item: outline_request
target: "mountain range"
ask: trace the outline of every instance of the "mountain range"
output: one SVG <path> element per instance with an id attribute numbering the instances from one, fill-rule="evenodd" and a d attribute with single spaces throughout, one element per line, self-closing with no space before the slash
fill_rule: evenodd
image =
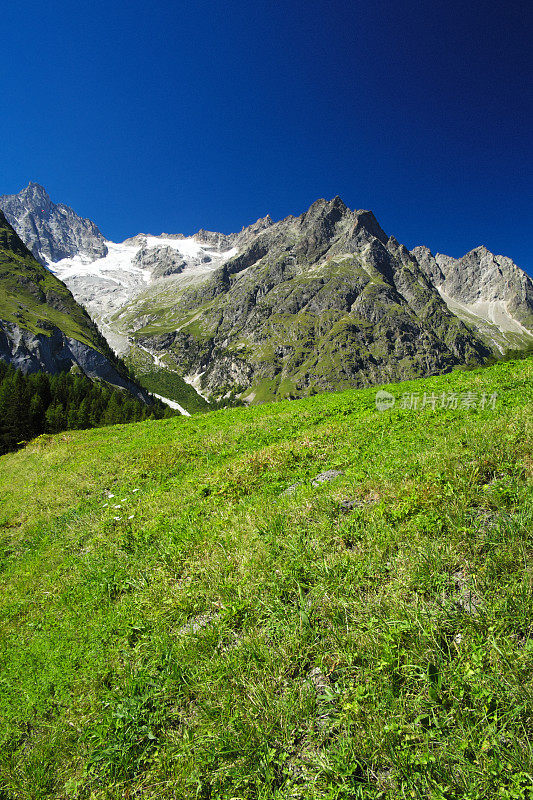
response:
<path id="1" fill-rule="evenodd" d="M 249 403 L 447 372 L 455 367 L 474 366 L 508 350 L 528 348 L 533 344 L 533 281 L 510 259 L 479 247 L 457 260 L 420 246 L 411 251 L 383 231 L 372 212 L 348 209 L 340 198 L 316 201 L 304 214 L 275 222 L 268 216 L 230 235 L 202 230 L 192 236 L 141 233 L 121 243 L 108 242 L 94 223 L 82 218 L 66 205 L 53 203 L 44 188 L 32 182 L 23 192 L 0 197 L 0 205 L 7 219 L 46 271 L 62 281 L 95 321 L 111 346 L 153 391 L 171 374 L 176 401 L 183 400 L 183 392 L 194 390 L 210 399 L 237 396 Z"/>

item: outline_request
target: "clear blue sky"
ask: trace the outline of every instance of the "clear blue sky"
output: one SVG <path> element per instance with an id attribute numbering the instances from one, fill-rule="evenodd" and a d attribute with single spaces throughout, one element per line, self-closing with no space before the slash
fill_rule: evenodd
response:
<path id="1" fill-rule="evenodd" d="M 421 243 L 457 257 L 480 243 L 509 256 L 533 273 L 532 237 L 533 23 L 531 2 L 424 0 L 242 2 L 238 0 L 193 2 L 92 0 L 49 0 L 46 4 L 19 0 L 3 6 L 1 34 L 3 74 L 0 131 L 2 144 L 0 193 L 18 192 L 31 179 L 43 184 L 56 202 L 63 201 L 97 222 L 106 236 L 117 241 L 139 232 L 193 232 L 201 227 L 230 232 L 270 212 L 274 219 L 303 212 L 316 198 L 340 195 L 351 208 L 372 208 L 385 230 L 410 247 Z"/>

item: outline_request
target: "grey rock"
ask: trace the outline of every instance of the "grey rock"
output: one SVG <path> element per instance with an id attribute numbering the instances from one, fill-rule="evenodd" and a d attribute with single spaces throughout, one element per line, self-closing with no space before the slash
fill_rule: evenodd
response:
<path id="1" fill-rule="evenodd" d="M 217 614 L 206 612 L 208 613 L 201 614 L 191 619 L 178 630 L 179 635 L 193 634 L 206 627 L 216 618 Z"/>
<path id="2" fill-rule="evenodd" d="M 171 247 L 167 246 L 157 247 L 146 247 L 146 245 L 142 245 L 131 262 L 142 269 L 149 269 L 154 278 L 180 274 L 186 268 L 187 264 L 180 253 Z"/>
<path id="3" fill-rule="evenodd" d="M 36 183 L 30 182 L 26 188 L 17 194 L 0 196 L 0 207 L 4 212 L 7 219 L 36 258 L 45 264 L 81 254 L 91 259 L 100 258 L 108 252 L 105 239 L 93 221 L 79 217 L 69 206 L 53 203 L 44 188 Z"/>
<path id="4" fill-rule="evenodd" d="M 308 677 L 310 683 L 314 688 L 318 695 L 325 695 L 328 691 L 329 686 L 329 682 L 327 678 L 318 666 L 310 670 Z"/>
<path id="5" fill-rule="evenodd" d="M 329 482 L 333 480 L 338 477 L 342 476 L 344 473 L 343 471 L 335 470 L 329 470 L 319 474 L 312 482 L 313 487 L 317 487 L 324 483 Z"/>
<path id="6" fill-rule="evenodd" d="M 42 371 L 53 374 L 69 370 L 76 366 L 90 379 L 103 381 L 116 388 L 124 390 L 145 402 L 151 402 L 148 393 L 133 382 L 119 374 L 115 366 L 103 354 L 83 343 L 67 336 L 58 328 L 52 327 L 49 335 L 33 333 L 12 323 L 0 320 L 0 358 L 27 373 Z"/>
<path id="7" fill-rule="evenodd" d="M 336 712 L 335 696 L 332 690 L 329 679 L 324 674 L 318 666 L 310 670 L 308 674 L 307 686 L 311 687 L 315 692 L 317 696 L 317 709 L 318 713 L 316 719 L 318 726 L 322 727 L 328 724 Z"/>
<path id="8" fill-rule="evenodd" d="M 295 493 L 299 487 L 303 485 L 303 481 L 299 481 L 295 483 L 286 488 L 282 493 L 282 495 L 291 495 Z"/>
<path id="9" fill-rule="evenodd" d="M 340 508 L 343 512 L 348 513 L 354 510 L 359 504 L 352 500 L 343 500 L 339 505 Z"/>
<path id="10" fill-rule="evenodd" d="M 339 503 L 339 509 L 345 513 L 349 513 L 355 509 L 375 504 L 379 501 L 379 494 L 372 490 L 366 493 L 363 498 L 344 500 Z"/>
<path id="11" fill-rule="evenodd" d="M 436 287 L 452 312 L 476 329 L 483 338 L 498 350 L 517 349 L 533 344 L 533 280 L 509 258 L 491 253 L 485 246 L 479 246 L 458 260 L 442 254 L 433 255 L 428 248 L 419 246 L 413 249 L 412 253 L 416 258 L 423 272 Z"/>
<path id="12" fill-rule="evenodd" d="M 466 613 L 472 616 L 478 614 L 482 604 L 482 600 L 474 590 L 471 582 L 463 570 L 458 570 L 452 576 L 456 593 L 456 605 Z"/>

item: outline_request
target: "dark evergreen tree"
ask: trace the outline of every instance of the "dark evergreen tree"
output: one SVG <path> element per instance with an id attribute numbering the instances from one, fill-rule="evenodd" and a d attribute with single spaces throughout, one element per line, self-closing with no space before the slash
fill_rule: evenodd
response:
<path id="1" fill-rule="evenodd" d="M 67 429 L 86 428 L 112 424 L 140 421 L 149 418 L 158 419 L 175 415 L 173 411 L 157 400 L 149 406 L 125 393 L 100 382 L 92 382 L 83 375 L 71 373 L 63 373 L 51 376 L 44 373 L 26 375 L 0 359 L 0 454 L 13 450 L 30 439 L 42 433 L 56 433 Z"/>

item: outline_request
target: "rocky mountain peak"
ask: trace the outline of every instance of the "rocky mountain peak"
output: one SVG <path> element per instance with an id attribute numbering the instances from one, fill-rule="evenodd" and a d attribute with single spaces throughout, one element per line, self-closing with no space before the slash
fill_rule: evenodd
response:
<path id="1" fill-rule="evenodd" d="M 42 263 L 47 264 L 78 255 L 90 260 L 102 257 L 108 253 L 105 239 L 93 221 L 78 216 L 70 207 L 63 204 L 55 204 L 50 198 L 43 186 L 35 182 L 30 182 L 27 187 L 16 194 L 0 196 L 0 206 L 3 210 L 7 219 L 37 259 Z"/>
<path id="2" fill-rule="evenodd" d="M 335 226 L 349 213 L 349 211 L 339 196 L 330 200 L 320 199 L 314 202 L 307 211 L 302 214 L 298 219 L 300 228 L 318 241 L 322 241 L 327 238 L 331 238 L 334 234 Z"/>
<path id="3" fill-rule="evenodd" d="M 22 196 L 41 197 L 45 198 L 50 199 L 48 194 L 45 188 L 40 184 L 34 181 L 30 181 L 25 189 L 22 190 L 19 194 Z"/>
<path id="4" fill-rule="evenodd" d="M 259 233 L 264 230 L 273 226 L 274 222 L 269 214 L 264 217 L 259 219 L 254 223 L 248 226 L 243 226 L 240 233 L 243 234 L 251 235 Z"/>
<path id="5" fill-rule="evenodd" d="M 428 247 L 418 246 L 411 251 L 422 270 L 438 289 L 451 311 L 470 324 L 480 328 L 488 341 L 495 344 L 498 350 L 503 351 L 509 347 L 516 349 L 530 345 L 533 332 L 533 280 L 509 258 L 492 253 L 485 245 L 479 245 L 458 259 L 439 253 L 433 255 Z"/>
<path id="6" fill-rule="evenodd" d="M 199 242 L 216 248 L 222 250 L 231 248 L 233 242 L 237 235 L 238 234 L 225 234 L 201 229 L 196 233 L 194 235 L 194 239 Z"/>
<path id="7" fill-rule="evenodd" d="M 274 224 L 271 217 L 268 213 L 266 216 L 257 220 L 254 224 L 249 227 L 256 228 L 260 229 L 272 226 Z"/>
<path id="8" fill-rule="evenodd" d="M 411 252 L 416 259 L 423 272 L 432 282 L 435 286 L 439 287 L 445 282 L 445 277 L 434 255 L 428 247 L 424 246 L 416 246 Z"/>
<path id="9" fill-rule="evenodd" d="M 26 187 L 20 191 L 17 195 L 21 201 L 31 202 L 40 201 L 46 202 L 51 200 L 44 187 L 40 184 L 31 180 Z"/>
<path id="10" fill-rule="evenodd" d="M 389 238 L 385 233 L 378 222 L 373 212 L 368 210 L 359 210 L 354 213 L 355 220 L 357 225 L 365 229 L 374 237 L 384 244 L 386 244 Z"/>
<path id="11" fill-rule="evenodd" d="M 339 219 L 349 211 L 347 207 L 339 196 L 335 196 L 332 200 L 327 200 L 323 198 L 316 200 L 304 214 L 300 218 L 302 221 L 307 222 L 314 219 L 325 218 Z"/>

